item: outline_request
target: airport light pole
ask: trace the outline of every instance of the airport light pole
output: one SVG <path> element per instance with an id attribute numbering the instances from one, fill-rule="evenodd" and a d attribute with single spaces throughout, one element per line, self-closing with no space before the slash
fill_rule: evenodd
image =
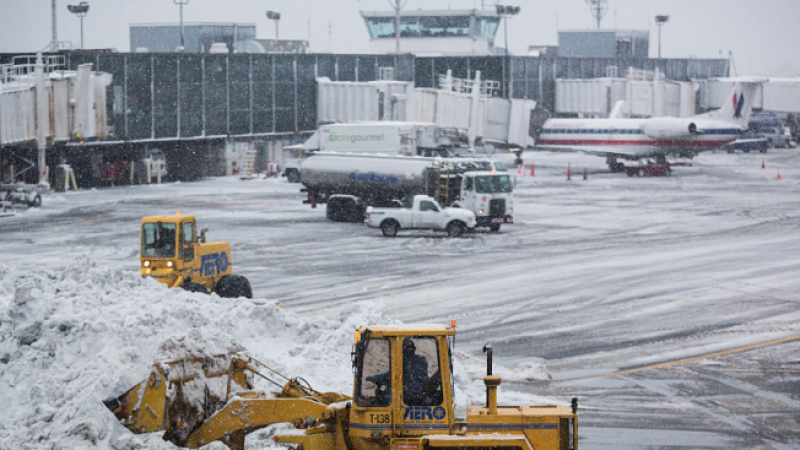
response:
<path id="1" fill-rule="evenodd" d="M 183 14 L 183 6 L 188 4 L 190 0 L 173 0 L 174 4 L 179 6 L 180 13 L 180 42 L 181 48 L 185 49 L 184 35 Z"/>
<path id="2" fill-rule="evenodd" d="M 89 5 L 86 1 L 82 1 L 77 5 L 68 5 L 67 7 L 69 11 L 75 15 L 80 18 L 81 36 L 81 41 L 80 49 L 83 50 L 84 48 L 84 32 L 83 19 L 87 14 L 89 9 Z"/>
<path id="3" fill-rule="evenodd" d="M 510 75 L 510 56 L 508 48 L 507 23 L 507 17 L 517 15 L 521 9 L 519 6 L 505 6 L 497 4 L 496 7 L 497 14 L 504 19 L 504 34 L 505 46 L 504 50 L 506 59 L 506 66 L 504 76 L 504 89 L 506 98 L 510 97 L 510 90 L 508 86 Z"/>
<path id="4" fill-rule="evenodd" d="M 266 14 L 267 18 L 274 21 L 275 23 L 275 30 L 276 40 L 279 40 L 279 22 L 281 18 L 281 14 L 278 12 L 271 11 L 267 11 Z"/>
<path id="5" fill-rule="evenodd" d="M 58 46 L 57 41 L 57 0 L 51 0 L 52 20 L 52 32 L 51 51 L 57 51 Z"/>
<path id="6" fill-rule="evenodd" d="M 658 59 L 661 60 L 661 28 L 664 24 L 668 22 L 669 18 L 669 15 L 655 15 L 655 21 L 659 31 L 658 40 Z"/>
<path id="7" fill-rule="evenodd" d="M 399 0 L 388 0 L 393 9 L 395 13 L 394 27 L 395 35 L 395 53 L 396 55 L 400 53 L 400 15 L 403 8 L 407 4 L 408 0 L 403 1 Z"/>

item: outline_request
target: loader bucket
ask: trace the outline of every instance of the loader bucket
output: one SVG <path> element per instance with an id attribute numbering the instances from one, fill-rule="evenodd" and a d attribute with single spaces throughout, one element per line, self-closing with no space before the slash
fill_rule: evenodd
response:
<path id="1" fill-rule="evenodd" d="M 253 388 L 241 367 L 231 363 L 231 355 L 209 355 L 205 357 L 194 357 L 154 364 L 149 377 L 120 396 L 104 400 L 105 405 L 125 427 L 137 434 L 165 431 L 164 439 L 182 447 L 190 434 L 209 417 L 225 405 L 230 387 L 232 383 L 243 389 Z"/>
<path id="2" fill-rule="evenodd" d="M 120 396 L 104 400 L 105 405 L 117 418 L 122 424 L 133 432 L 138 434 L 164 430 L 165 414 L 167 402 L 167 382 L 162 371 L 158 366 L 154 366 L 149 377 Z"/>

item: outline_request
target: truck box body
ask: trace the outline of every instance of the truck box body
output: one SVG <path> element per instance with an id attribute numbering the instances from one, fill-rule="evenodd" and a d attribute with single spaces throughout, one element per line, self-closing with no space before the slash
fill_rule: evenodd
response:
<path id="1" fill-rule="evenodd" d="M 453 146 L 455 143 L 444 134 L 443 130 L 432 124 L 405 122 L 384 122 L 378 122 L 347 124 L 331 124 L 321 126 L 318 131 L 319 151 L 414 156 L 420 154 L 420 149 L 436 149 Z"/>
<path id="2" fill-rule="evenodd" d="M 316 151 L 355 154 L 395 156 L 452 156 L 453 150 L 457 150 L 461 153 L 471 150 L 464 145 L 466 137 L 460 134 L 458 130 L 440 128 L 432 124 L 423 123 L 382 121 L 376 122 L 345 124 L 330 124 L 321 126 L 313 135 L 302 144 L 285 147 L 294 154 L 306 156 Z M 286 163 L 284 174 L 291 182 L 298 182 L 301 158 Z"/>

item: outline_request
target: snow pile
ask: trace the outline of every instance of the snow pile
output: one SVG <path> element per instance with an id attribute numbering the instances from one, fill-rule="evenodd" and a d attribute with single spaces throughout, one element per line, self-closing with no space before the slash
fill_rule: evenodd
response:
<path id="1" fill-rule="evenodd" d="M 302 376 L 318 391 L 352 392 L 350 353 L 355 330 L 359 325 L 399 323 L 388 318 L 382 307 L 368 301 L 324 311 L 314 317 L 295 315 L 266 300 L 247 301 L 167 289 L 164 285 L 121 268 L 101 266 L 82 255 L 67 269 L 24 273 L 0 264 L 0 397 L 4 402 L 0 414 L 0 448 L 34 448 L 75 449 L 92 447 L 173 449 L 172 445 L 161 440 L 161 434 L 134 435 L 122 427 L 101 401 L 109 397 L 118 396 L 147 377 L 153 363 L 195 355 L 246 350 L 251 356 L 288 376 Z M 483 386 L 463 365 L 455 364 L 456 380 L 462 402 L 464 397 L 483 398 Z M 273 386 L 260 384 L 260 389 L 273 390 Z"/>
<path id="2" fill-rule="evenodd" d="M 116 447 L 175 448 L 160 440 L 160 435 L 135 436 L 117 424 L 113 416 L 102 404 L 103 399 L 121 394 L 147 377 L 153 363 L 194 354 L 231 352 L 246 348 L 252 356 L 289 376 L 304 376 L 316 389 L 349 392 L 351 385 L 350 353 L 354 329 L 359 325 L 373 323 L 393 323 L 381 309 L 370 303 L 353 304 L 308 321 L 267 302 L 261 306 L 253 302 L 171 290 L 151 279 L 143 279 L 136 273 L 116 268 L 100 267 L 85 257 L 79 257 L 70 268 L 50 272 L 22 273 L 0 265 L 0 393 L 4 406 L 0 412 L 0 448 L 87 448 L 96 444 Z"/>

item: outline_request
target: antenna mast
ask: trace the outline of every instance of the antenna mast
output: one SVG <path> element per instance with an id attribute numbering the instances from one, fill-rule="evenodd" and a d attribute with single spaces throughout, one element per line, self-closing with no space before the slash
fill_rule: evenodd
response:
<path id="1" fill-rule="evenodd" d="M 608 11 L 608 0 L 585 0 L 590 6 L 590 10 L 593 16 L 597 22 L 597 28 L 600 29 L 601 27 L 601 19 L 605 16 Z"/>

